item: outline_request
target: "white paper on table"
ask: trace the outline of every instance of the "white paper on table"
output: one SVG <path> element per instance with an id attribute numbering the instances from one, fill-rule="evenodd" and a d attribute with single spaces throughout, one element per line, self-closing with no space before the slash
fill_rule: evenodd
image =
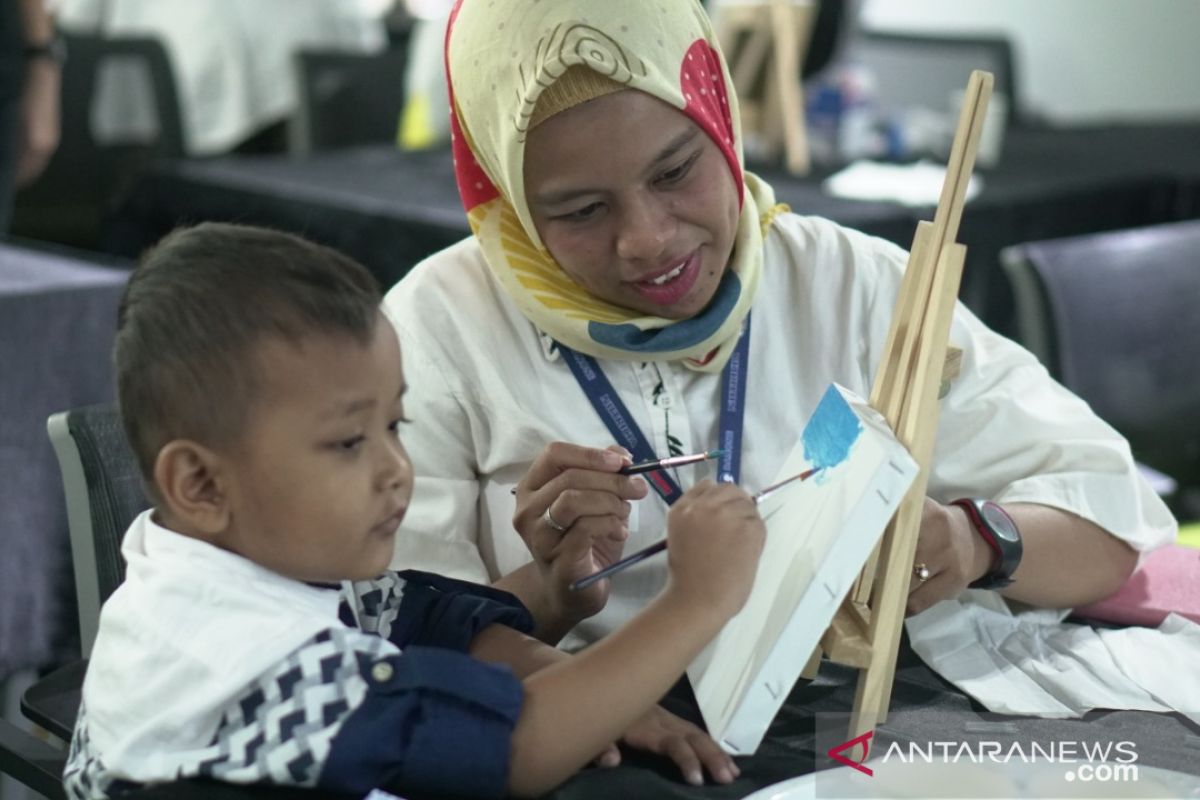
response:
<path id="1" fill-rule="evenodd" d="M 403 800 L 403 798 L 380 789 L 376 788 L 371 791 L 363 800 Z"/>
<path id="2" fill-rule="evenodd" d="M 1200 665 L 1200 625 L 1172 612 L 1167 616 L 1157 629 L 1134 627 L 1099 631 L 1099 635 L 1117 665 L 1129 678 L 1162 703 L 1200 724 L 1200 681 L 1195 678 L 1196 665 Z"/>
<path id="3" fill-rule="evenodd" d="M 922 161 L 910 164 L 893 164 L 868 161 L 856 161 L 824 180 L 822 187 L 831 196 L 859 200 L 894 202 L 909 206 L 934 206 L 938 202 L 945 179 L 946 167 L 930 161 Z M 964 198 L 969 201 L 977 195 L 982 188 L 982 178 L 972 174 Z"/>
<path id="4" fill-rule="evenodd" d="M 836 384 L 830 386 L 775 480 L 780 480 L 818 466 L 822 470 L 806 481 L 790 484 L 764 499 L 759 509 L 767 524 L 767 538 L 750 597 L 744 607 L 687 670 L 710 735 L 730 753 L 752 755 L 917 474 L 917 466 L 880 415 L 863 400 Z"/>
<path id="5" fill-rule="evenodd" d="M 1115 646 L 1105 637 L 1116 630 L 1099 633 L 1088 626 L 1059 622 L 1052 613 L 1013 614 L 1003 599 L 991 592 L 967 591 L 957 598 L 943 602 L 906 621 L 913 649 L 931 668 L 993 712 L 1058 717 L 1079 717 L 1094 708 L 1170 711 L 1173 706 L 1160 685 L 1145 685 L 1132 677 L 1139 671 L 1151 673 L 1154 659 L 1160 659 L 1159 670 L 1167 664 L 1200 663 L 1200 636 L 1169 638 L 1159 631 L 1140 630 L 1160 646 L 1159 652 L 1120 644 L 1121 637 L 1114 638 Z M 1144 684 L 1157 684 L 1159 679 L 1151 677 Z M 1128 636 L 1126 642 L 1138 641 L 1138 637 Z M 1175 709 L 1196 712 L 1196 707 Z"/>

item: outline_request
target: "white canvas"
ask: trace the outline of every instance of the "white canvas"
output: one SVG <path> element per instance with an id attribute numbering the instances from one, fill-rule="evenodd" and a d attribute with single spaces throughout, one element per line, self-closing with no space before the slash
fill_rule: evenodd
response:
<path id="1" fill-rule="evenodd" d="M 709 731 L 727 752 L 743 756 L 754 752 L 918 472 L 916 464 L 882 418 L 866 401 L 837 384 L 831 384 L 777 476 L 776 481 L 815 467 L 821 470 L 808 480 L 791 484 L 764 498 L 759 508 L 767 524 L 767 538 L 752 592 L 744 607 L 690 666 L 688 674 Z"/>

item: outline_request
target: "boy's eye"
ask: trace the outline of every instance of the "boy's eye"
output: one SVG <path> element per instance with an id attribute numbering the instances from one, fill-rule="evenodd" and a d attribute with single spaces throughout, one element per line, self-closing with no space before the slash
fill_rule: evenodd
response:
<path id="1" fill-rule="evenodd" d="M 393 433 L 398 433 L 399 426 L 402 424 L 407 424 L 411 422 L 411 420 L 402 416 L 391 421 L 388 426 L 388 430 Z"/>
<path id="2" fill-rule="evenodd" d="M 358 435 L 353 437 L 339 441 L 336 445 L 337 448 L 344 451 L 355 451 L 365 440 L 365 436 L 361 435 Z"/>

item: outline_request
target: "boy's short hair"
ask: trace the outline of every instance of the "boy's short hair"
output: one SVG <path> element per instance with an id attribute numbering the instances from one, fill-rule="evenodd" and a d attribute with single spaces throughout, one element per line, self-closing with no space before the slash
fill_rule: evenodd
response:
<path id="1" fill-rule="evenodd" d="M 255 347 L 270 337 L 296 343 L 312 335 L 345 335 L 367 346 L 380 316 L 381 293 L 377 281 L 364 267 L 341 253 L 290 234 L 242 225 L 208 223 L 173 231 L 143 257 L 130 278 L 119 307 L 114 356 L 118 401 L 125 430 L 149 491 L 157 498 L 153 480 L 154 463 L 161 448 L 172 440 L 184 438 L 215 446 L 231 443 L 241 432 L 258 390 Z"/>

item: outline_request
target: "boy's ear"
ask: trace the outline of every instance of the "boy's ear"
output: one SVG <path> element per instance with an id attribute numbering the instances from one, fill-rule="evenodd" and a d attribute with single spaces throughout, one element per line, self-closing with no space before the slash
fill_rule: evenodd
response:
<path id="1" fill-rule="evenodd" d="M 227 529 L 230 514 L 228 488 L 224 462 L 217 453 L 193 441 L 180 439 L 171 441 L 160 450 L 154 465 L 154 480 L 168 514 L 197 533 L 215 536 Z"/>

